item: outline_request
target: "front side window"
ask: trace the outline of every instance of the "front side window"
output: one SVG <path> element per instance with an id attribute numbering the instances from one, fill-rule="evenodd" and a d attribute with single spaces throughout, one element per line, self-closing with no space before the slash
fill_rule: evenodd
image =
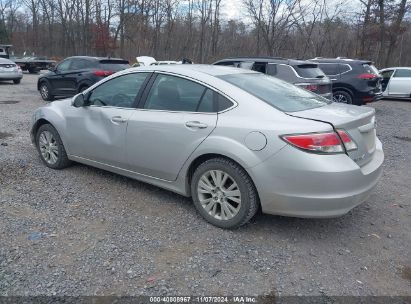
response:
<path id="1" fill-rule="evenodd" d="M 393 77 L 397 77 L 401 78 L 406 77 L 411 77 L 411 69 L 397 69 Z"/>
<path id="2" fill-rule="evenodd" d="M 332 102 L 320 96 L 281 80 L 264 74 L 256 73 L 243 73 L 241 74 L 233 74 L 218 76 L 219 78 L 224 80 L 255 96 L 265 102 L 282 111 L 287 112 L 301 111 L 323 106 Z"/>
<path id="3" fill-rule="evenodd" d="M 149 73 L 133 73 L 120 76 L 107 81 L 102 84 L 93 90 L 90 95 L 88 99 L 88 104 L 96 106 L 110 106 L 115 107 L 130 108 L 134 107 L 135 100 L 139 92 L 142 88 L 144 82 Z"/>
<path id="4" fill-rule="evenodd" d="M 181 111 L 194 112 L 211 112 L 213 109 L 213 99 L 209 92 L 208 94 L 209 89 L 195 82 L 179 77 L 169 75 L 159 74 L 153 84 L 146 101 L 144 108 L 156 110 Z"/>
<path id="5" fill-rule="evenodd" d="M 394 71 L 395 70 L 388 70 L 381 73 L 381 74 L 384 80 L 385 79 L 389 79 L 392 75 Z"/>

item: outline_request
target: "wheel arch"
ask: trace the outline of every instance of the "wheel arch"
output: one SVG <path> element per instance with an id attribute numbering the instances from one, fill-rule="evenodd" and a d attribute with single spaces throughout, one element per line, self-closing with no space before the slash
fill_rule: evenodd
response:
<path id="1" fill-rule="evenodd" d="M 336 86 L 338 87 L 333 87 L 332 90 L 333 94 L 338 91 L 343 91 L 351 95 L 352 98 L 354 98 L 354 95 L 353 90 L 347 87 Z"/>
<path id="2" fill-rule="evenodd" d="M 193 159 L 189 165 L 185 175 L 185 181 L 186 185 L 185 186 L 187 190 L 188 195 L 191 196 L 191 187 L 190 187 L 193 175 L 196 169 L 203 163 L 208 160 L 215 158 L 223 158 L 230 161 L 234 163 L 244 170 L 247 175 L 250 179 L 253 185 L 256 192 L 259 203 L 260 205 L 260 202 L 258 190 L 256 186 L 252 177 L 246 168 L 238 161 L 226 155 L 219 153 L 206 153 L 204 154 L 198 155 L 197 157 Z"/>

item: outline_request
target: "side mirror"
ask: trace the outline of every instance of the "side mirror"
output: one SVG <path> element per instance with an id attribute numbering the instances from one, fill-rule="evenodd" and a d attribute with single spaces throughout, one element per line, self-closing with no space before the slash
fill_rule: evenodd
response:
<path id="1" fill-rule="evenodd" d="M 56 67 L 54 67 L 52 66 L 48 68 L 49 71 L 54 72 L 56 71 Z"/>
<path id="2" fill-rule="evenodd" d="M 80 107 L 84 107 L 86 105 L 84 95 L 81 93 L 79 94 L 74 97 L 72 105 L 75 107 L 79 108 Z"/>

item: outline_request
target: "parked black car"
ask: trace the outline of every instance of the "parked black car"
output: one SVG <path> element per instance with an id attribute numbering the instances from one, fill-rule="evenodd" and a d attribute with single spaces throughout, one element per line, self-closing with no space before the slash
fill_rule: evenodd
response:
<path id="1" fill-rule="evenodd" d="M 105 77 L 110 75 L 116 72 L 130 67 L 129 62 L 123 59 L 79 56 L 66 58 L 62 61 L 54 68 L 50 68 L 49 72 L 39 77 L 37 87 L 43 99 L 47 101 L 52 101 L 56 97 L 69 97 L 83 91 L 92 85 Z"/>
<path id="2" fill-rule="evenodd" d="M 318 94 L 328 99 L 332 99 L 332 84 L 328 77 L 319 69 L 318 64 L 312 62 L 300 60 L 288 59 L 277 57 L 239 57 L 235 58 L 229 58 L 217 61 L 214 65 L 232 66 L 241 68 L 250 69 L 270 75 L 291 83 Z"/>
<path id="3" fill-rule="evenodd" d="M 339 102 L 358 105 L 363 105 L 378 100 L 382 98 L 382 89 L 381 84 L 382 78 L 376 68 L 371 61 L 363 60 L 358 60 L 342 58 L 320 58 L 319 57 L 309 60 L 312 62 L 318 63 L 319 66 L 331 80 L 333 84 L 333 99 L 335 102 Z"/>

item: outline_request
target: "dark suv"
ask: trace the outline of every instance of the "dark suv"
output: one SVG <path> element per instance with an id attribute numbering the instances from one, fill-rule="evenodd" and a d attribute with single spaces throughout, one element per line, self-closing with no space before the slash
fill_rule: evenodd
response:
<path id="1" fill-rule="evenodd" d="M 248 69 L 264 73 L 278 78 L 318 94 L 328 99 L 332 99 L 332 86 L 331 82 L 325 74 L 319 69 L 317 64 L 312 62 L 299 60 L 287 59 L 276 57 L 240 57 L 236 58 L 228 58 L 215 62 L 214 65 L 231 66 Z"/>
<path id="2" fill-rule="evenodd" d="M 90 57 L 82 56 L 76 56 L 67 58 L 60 62 L 55 68 L 51 68 L 49 72 L 39 77 L 37 87 L 43 99 L 47 101 L 52 101 L 56 97 L 69 97 L 83 91 L 92 85 L 105 77 L 110 75 L 116 72 L 130 67 L 128 60 L 113 58 Z"/>
<path id="3" fill-rule="evenodd" d="M 317 58 L 319 57 L 309 60 L 312 62 L 318 63 L 319 66 L 330 79 L 333 83 L 333 100 L 336 102 L 340 102 L 349 104 L 362 105 L 382 98 L 381 81 L 382 79 L 378 71 L 371 61 L 340 58 L 331 59 L 329 58 Z"/>

